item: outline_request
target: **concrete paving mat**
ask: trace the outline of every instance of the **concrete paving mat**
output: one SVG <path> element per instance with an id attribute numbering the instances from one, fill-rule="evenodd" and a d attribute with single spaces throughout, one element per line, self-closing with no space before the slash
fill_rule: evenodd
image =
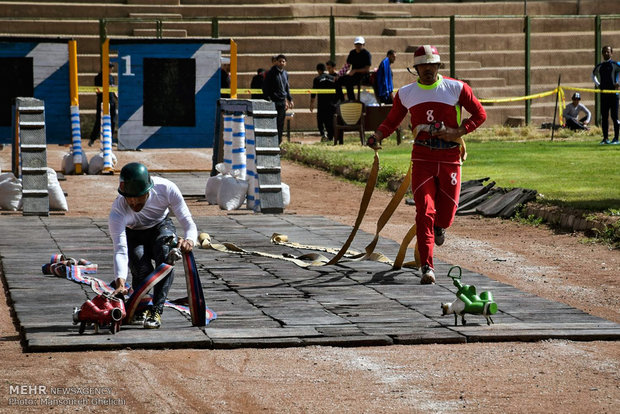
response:
<path id="1" fill-rule="evenodd" d="M 437 285 L 420 285 L 420 272 L 409 269 L 394 271 L 388 265 L 371 261 L 347 262 L 330 266 L 303 268 L 286 261 L 254 255 L 241 255 L 201 249 L 194 250 L 208 307 L 217 312 L 217 318 L 204 328 L 192 327 L 189 318 L 169 308 L 163 313 L 163 326 L 158 331 L 124 325 L 115 336 L 105 330 L 96 335 L 91 328 L 81 335 L 72 323 L 72 309 L 95 295 L 90 288 L 70 281 L 42 274 L 41 267 L 55 252 L 77 258 L 86 258 L 99 265 L 98 277 L 106 281 L 112 280 L 112 246 L 105 219 L 45 217 L 0 216 L 0 254 L 4 281 L 26 351 L 59 351 L 126 348 L 168 348 L 181 347 L 204 348 L 271 347 L 317 345 L 349 346 L 496 341 L 529 341 L 549 339 L 592 340 L 620 340 L 620 325 L 588 314 L 564 304 L 541 298 L 463 268 L 462 283 L 476 286 L 478 292 L 491 291 L 500 309 L 489 327 L 483 316 L 467 315 L 467 325 L 454 326 L 454 315 L 441 316 L 440 303 L 454 301 L 456 288 L 447 276 L 450 264 L 436 263 Z M 339 248 L 352 228 L 318 216 L 239 214 L 226 216 L 195 217 L 199 230 L 209 232 L 214 243 L 231 242 L 249 251 L 299 255 L 310 251 L 270 244 L 269 238 L 273 232 L 287 234 L 291 240 L 305 244 Z M 178 263 L 170 298 L 186 296 L 182 264 Z M 377 249 L 393 260 L 399 248 L 396 242 L 381 237 Z M 360 231 L 351 248 L 361 251 L 373 236 Z"/>

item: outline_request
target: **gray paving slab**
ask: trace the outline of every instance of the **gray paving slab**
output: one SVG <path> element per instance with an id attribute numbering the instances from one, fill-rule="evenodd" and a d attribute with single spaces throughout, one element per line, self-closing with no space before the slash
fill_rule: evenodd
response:
<path id="1" fill-rule="evenodd" d="M 169 308 L 164 312 L 161 330 L 148 330 L 134 326 L 123 326 L 115 336 L 105 330 L 95 334 L 91 327 L 81 336 L 71 319 L 72 309 L 95 295 L 90 288 L 65 279 L 42 274 L 41 266 L 50 260 L 51 254 L 62 253 L 69 257 L 84 258 L 98 264 L 97 277 L 107 282 L 112 279 L 112 248 L 105 220 L 80 219 L 61 217 L 0 216 L 0 254 L 3 276 L 26 351 L 58 351 L 95 349 L 185 347 L 199 348 L 282 347 L 320 345 L 345 346 L 513 341 L 531 341 L 555 338 L 582 340 L 620 340 L 620 325 L 588 314 L 565 304 L 538 297 L 463 268 L 463 283 L 475 285 L 478 291 L 491 291 L 500 309 L 488 327 L 484 316 L 466 315 L 467 325 L 455 325 L 453 315 L 441 316 L 440 303 L 454 301 L 456 288 L 446 275 L 452 264 L 437 262 L 437 285 L 421 286 L 419 271 L 411 269 L 392 270 L 388 265 L 375 262 L 345 262 L 329 266 L 303 268 L 287 261 L 250 254 L 245 255 L 200 249 L 194 252 L 201 277 L 206 303 L 218 316 L 204 328 L 192 327 L 189 317 Z M 231 242 L 246 250 L 293 255 L 312 252 L 308 249 L 274 245 L 268 240 L 274 232 L 286 234 L 290 240 L 304 244 L 337 248 L 348 238 L 351 228 L 318 216 L 231 214 L 227 216 L 195 217 L 198 227 L 210 233 L 214 242 Z M 178 264 L 169 297 L 174 298 L 187 296 L 182 265 Z M 399 247 L 396 242 L 381 237 L 377 249 L 393 260 Z M 360 231 L 351 248 L 361 252 L 373 236 Z M 180 185 L 186 192 L 197 191 L 200 178 L 180 177 L 195 182 Z"/>

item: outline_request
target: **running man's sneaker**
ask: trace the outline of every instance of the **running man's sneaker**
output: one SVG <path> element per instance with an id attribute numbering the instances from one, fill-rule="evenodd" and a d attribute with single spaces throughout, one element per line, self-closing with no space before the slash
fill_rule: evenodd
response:
<path id="1" fill-rule="evenodd" d="M 130 324 L 133 325 L 144 325 L 144 322 L 146 318 L 146 314 L 148 311 L 147 312 L 146 310 L 141 312 L 135 313 L 132 319 Z"/>
<path id="2" fill-rule="evenodd" d="M 600 145 L 607 145 L 611 143 L 607 140 L 607 139 L 603 139 L 599 144 Z"/>
<path id="3" fill-rule="evenodd" d="M 620 143 L 618 139 L 615 139 L 611 141 L 610 144 L 611 145 L 620 145 Z"/>
<path id="4" fill-rule="evenodd" d="M 443 245 L 445 241 L 445 229 L 437 226 L 434 226 L 434 235 L 435 243 L 438 247 L 439 246 Z"/>
<path id="5" fill-rule="evenodd" d="M 144 323 L 144 328 L 151 329 L 158 329 L 161 325 L 161 316 L 159 312 L 155 311 L 148 311 Z"/>
<path id="6" fill-rule="evenodd" d="M 420 283 L 423 284 L 434 284 L 435 282 L 435 278 L 434 269 L 432 268 L 428 265 L 425 265 L 421 267 L 422 277 Z"/>

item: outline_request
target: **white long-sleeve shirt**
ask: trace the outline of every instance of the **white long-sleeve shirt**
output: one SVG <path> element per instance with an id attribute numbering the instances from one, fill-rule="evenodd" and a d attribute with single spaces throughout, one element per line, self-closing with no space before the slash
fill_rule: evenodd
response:
<path id="1" fill-rule="evenodd" d="M 580 103 L 576 106 L 571 103 L 567 104 L 563 112 L 563 118 L 568 119 L 578 120 L 580 111 L 586 114 L 587 118 L 584 122 L 589 124 L 591 117 L 591 112 L 584 105 Z"/>
<path id="2" fill-rule="evenodd" d="M 196 245 L 197 233 L 197 228 L 192 218 L 189 210 L 178 187 L 172 181 L 159 177 L 151 177 L 154 184 L 144 206 L 140 212 L 133 212 L 123 196 L 119 195 L 113 203 L 109 216 L 109 228 L 114 248 L 114 270 L 115 278 L 127 279 L 128 271 L 128 254 L 127 239 L 125 229 L 143 230 L 148 229 L 160 223 L 168 214 L 171 210 L 183 227 L 185 239 L 192 240 Z"/>

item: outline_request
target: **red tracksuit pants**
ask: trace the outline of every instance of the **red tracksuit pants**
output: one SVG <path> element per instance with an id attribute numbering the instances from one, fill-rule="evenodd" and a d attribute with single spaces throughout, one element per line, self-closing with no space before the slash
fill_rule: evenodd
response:
<path id="1" fill-rule="evenodd" d="M 433 268 L 434 226 L 448 228 L 453 222 L 458 205 L 461 182 L 460 163 L 451 161 L 437 161 L 421 160 L 414 156 L 412 168 L 412 190 L 416 208 L 416 222 L 417 230 L 416 234 L 421 262 L 421 266 L 428 265 Z"/>

